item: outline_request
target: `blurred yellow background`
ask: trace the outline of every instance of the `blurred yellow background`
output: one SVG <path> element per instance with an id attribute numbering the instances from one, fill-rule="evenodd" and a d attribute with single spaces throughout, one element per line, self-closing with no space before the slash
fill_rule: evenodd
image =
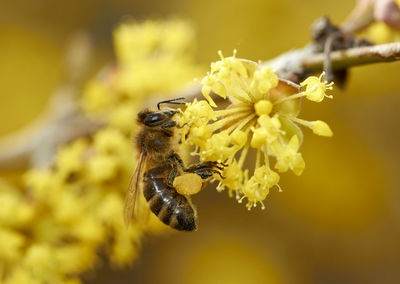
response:
<path id="1" fill-rule="evenodd" d="M 195 234 L 175 233 L 145 238 L 141 256 L 132 269 L 123 271 L 110 268 L 105 264 L 95 271 L 87 273 L 83 278 L 85 283 L 398 283 L 400 279 L 400 220 L 400 177 L 399 173 L 400 151 L 400 86 L 399 82 L 400 62 L 352 68 L 346 91 L 335 91 L 335 98 L 317 106 L 312 103 L 304 104 L 302 112 L 305 119 L 319 118 L 329 123 L 334 133 L 333 139 L 318 138 L 306 131 L 302 152 L 306 162 L 306 169 L 301 177 L 285 173 L 281 180 L 282 194 L 275 191 L 268 197 L 266 211 L 254 210 L 250 212 L 223 193 L 217 193 L 211 186 L 193 199 L 199 211 L 199 229 Z M 177 17 L 190 20 L 198 32 L 198 61 L 206 66 L 217 58 L 217 50 L 221 49 L 228 56 L 236 47 L 239 57 L 255 60 L 265 60 L 309 42 L 309 30 L 313 20 L 328 14 L 335 23 L 342 23 L 353 7 L 353 1 L 291 1 L 287 0 L 211 1 L 159 1 L 49 1 L 19 1 L 3 0 L 0 12 L 0 134 L 4 135 L 22 127 L 37 117 L 45 107 L 51 95 L 65 80 L 64 51 L 71 36 L 78 31 L 85 31 L 92 37 L 94 48 L 94 62 L 88 76 L 92 76 L 104 64 L 113 59 L 112 30 L 126 15 L 137 19 Z"/>

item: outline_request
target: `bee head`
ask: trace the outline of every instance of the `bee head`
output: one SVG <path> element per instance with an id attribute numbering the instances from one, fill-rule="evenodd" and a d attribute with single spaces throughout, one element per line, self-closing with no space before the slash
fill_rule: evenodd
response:
<path id="1" fill-rule="evenodd" d="M 162 112 L 156 112 L 148 110 L 144 110 L 138 114 L 138 122 L 145 125 L 150 127 L 155 126 L 157 126 L 163 123 L 170 118 L 164 113 Z"/>

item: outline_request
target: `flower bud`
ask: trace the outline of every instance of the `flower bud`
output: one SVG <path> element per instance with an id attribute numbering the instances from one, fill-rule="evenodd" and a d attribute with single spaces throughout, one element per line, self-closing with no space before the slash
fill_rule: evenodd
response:
<path id="1" fill-rule="evenodd" d="M 267 137 L 267 133 L 265 129 L 261 128 L 259 128 L 255 130 L 251 141 L 251 147 L 256 148 L 256 149 L 261 148 L 262 144 L 263 146 L 265 142 Z"/>
<path id="2" fill-rule="evenodd" d="M 334 134 L 333 133 L 329 126 L 324 122 L 319 120 L 312 122 L 312 130 L 314 133 L 315 134 L 322 136 L 330 137 Z"/>
<path id="3" fill-rule="evenodd" d="M 270 113 L 273 107 L 272 103 L 270 101 L 266 100 L 261 100 L 254 105 L 256 113 L 258 116 L 265 115 L 263 114 L 267 115 Z"/>
<path id="4" fill-rule="evenodd" d="M 247 134 L 246 136 L 245 132 L 239 130 L 234 132 L 233 132 L 231 136 L 231 141 L 235 144 L 239 146 L 243 146 L 247 141 Z"/>

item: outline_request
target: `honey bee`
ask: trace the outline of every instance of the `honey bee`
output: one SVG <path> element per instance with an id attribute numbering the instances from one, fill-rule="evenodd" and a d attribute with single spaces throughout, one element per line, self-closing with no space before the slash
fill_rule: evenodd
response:
<path id="1" fill-rule="evenodd" d="M 138 114 L 138 123 L 142 128 L 136 138 L 136 147 L 140 154 L 139 161 L 131 180 L 125 200 L 124 211 L 124 220 L 127 227 L 131 221 L 135 211 L 135 204 L 137 200 L 137 192 L 142 191 L 151 211 L 164 223 L 177 230 L 186 231 L 193 231 L 197 229 L 197 213 L 191 202 L 190 197 L 179 193 L 173 185 L 176 177 L 188 173 L 192 173 L 191 177 L 200 177 L 201 185 L 204 187 L 206 181 L 215 174 L 219 175 L 223 178 L 221 172 L 226 164 L 211 161 L 193 165 L 187 168 L 184 165 L 176 150 L 177 143 L 174 131 L 178 125 L 172 118 L 181 110 L 173 109 L 160 110 L 161 104 L 186 104 L 180 100 L 184 98 L 177 98 L 172 100 L 162 101 L 157 104 L 157 111 L 152 111 L 147 109 L 142 111 Z"/>

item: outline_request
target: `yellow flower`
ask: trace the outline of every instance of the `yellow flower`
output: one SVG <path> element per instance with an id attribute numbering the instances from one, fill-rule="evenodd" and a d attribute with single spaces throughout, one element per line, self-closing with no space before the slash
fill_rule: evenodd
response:
<path id="1" fill-rule="evenodd" d="M 262 67 L 261 69 L 254 72 L 254 76 L 252 81 L 250 85 L 250 89 L 251 89 L 255 99 L 259 102 L 261 102 L 263 98 L 261 96 L 259 97 L 255 96 L 256 94 L 261 95 L 261 94 L 265 94 L 270 90 L 278 85 L 279 81 L 277 74 L 275 74 L 271 68 L 267 67 Z M 264 105 L 266 104 L 265 103 L 270 101 L 265 100 Z"/>
<path id="2" fill-rule="evenodd" d="M 241 170 L 242 165 L 237 163 L 237 162 L 234 158 L 233 160 L 228 166 L 224 168 L 223 175 L 225 179 L 224 178 L 224 183 L 219 183 L 217 187 L 217 191 L 222 191 L 226 188 L 228 188 L 230 198 L 231 197 L 233 196 L 233 192 L 235 192 L 236 196 L 236 197 L 239 201 L 240 197 L 239 193 L 240 191 L 240 187 L 242 186 L 244 178 L 244 174 Z"/>
<path id="3" fill-rule="evenodd" d="M 133 130 L 134 130 L 136 125 L 134 122 L 135 121 L 138 110 L 136 105 L 132 103 L 126 103 L 126 104 L 115 107 L 115 109 L 110 113 L 109 124 L 110 127 L 118 129 L 122 132 L 128 134 L 132 134 Z"/>
<path id="4" fill-rule="evenodd" d="M 31 222 L 34 217 L 34 207 L 25 200 L 19 193 L 17 188 L 12 188 L 0 192 L 0 204 L 3 206 L 0 206 L 0 223 L 7 226 L 18 227 L 22 227 L 27 225 Z"/>
<path id="5" fill-rule="evenodd" d="M 32 274 L 33 278 L 43 279 L 47 278 L 48 279 L 54 279 L 54 275 L 55 271 L 56 263 L 49 261 L 52 257 L 52 251 L 51 247 L 47 244 L 35 244 L 31 246 L 27 251 L 23 261 L 23 265 L 30 270 L 31 274 Z"/>
<path id="6" fill-rule="evenodd" d="M 364 34 L 376 44 L 381 44 L 400 41 L 400 21 L 399 17 L 400 5 L 400 0 L 393 1 L 377 1 L 375 8 L 375 16 L 374 14 L 375 21 L 367 27 L 366 31 Z"/>
<path id="7" fill-rule="evenodd" d="M 224 98 L 226 98 L 226 90 L 222 83 L 220 82 L 209 74 L 201 80 L 202 85 L 203 83 L 202 92 L 204 96 L 212 107 L 217 107 L 217 106 L 210 96 L 211 91 L 213 91 L 220 96 Z"/>
<path id="8" fill-rule="evenodd" d="M 96 254 L 94 250 L 89 246 L 82 244 L 70 244 L 64 246 L 55 248 L 52 252 L 53 261 L 59 264 L 63 273 L 68 274 L 75 274 L 88 269 L 91 267 L 96 258 Z"/>
<path id="9" fill-rule="evenodd" d="M 32 191 L 36 199 L 43 200 L 49 198 L 49 191 L 53 188 L 59 183 L 59 178 L 55 179 L 55 178 L 51 171 L 46 169 L 33 169 L 24 174 L 23 178 L 25 183 Z M 68 164 L 69 160 L 68 159 L 64 159 Z M 63 169 L 62 165 L 60 169 Z M 65 170 L 61 170 L 62 172 Z M 59 150 L 62 151 L 64 150 Z"/>
<path id="10" fill-rule="evenodd" d="M 201 161 L 217 161 L 220 163 L 224 161 L 233 156 L 236 151 L 236 146 L 231 146 L 231 140 L 227 131 L 223 131 L 214 135 L 210 138 L 205 141 L 205 143 L 201 149 L 200 157 Z"/>
<path id="11" fill-rule="evenodd" d="M 264 114 L 259 117 L 257 121 L 259 126 L 255 130 L 254 126 L 252 129 L 254 133 L 252 138 L 251 145 L 254 148 L 261 148 L 266 142 L 271 143 L 279 137 L 280 133 L 281 124 L 279 119 L 277 115 L 271 118 L 270 116 Z"/>
<path id="12" fill-rule="evenodd" d="M 73 237 L 75 237 L 80 240 L 84 242 L 90 243 L 91 245 L 95 245 L 99 243 L 104 240 L 106 236 L 104 227 L 94 217 L 89 215 L 90 216 L 81 216 L 76 222 L 72 223 L 69 229 L 68 234 Z"/>
<path id="13" fill-rule="evenodd" d="M 21 234 L 8 229 L 2 228 L 0 228 L 0 259 L 1 259 L 5 261 L 12 262 L 18 260 L 21 256 L 22 249 L 25 244 L 26 240 L 26 238 Z"/>
<path id="14" fill-rule="evenodd" d="M 320 102 L 326 97 L 333 98 L 330 96 L 326 95 L 326 90 L 328 90 L 332 89 L 333 82 L 329 83 L 323 82 L 321 81 L 326 73 L 322 73 L 319 78 L 314 76 L 309 77 L 301 83 L 299 84 L 302 86 L 306 86 L 306 90 L 304 93 L 307 99 L 308 99 L 315 102 Z"/>
<path id="15" fill-rule="evenodd" d="M 198 68 L 193 64 L 194 60 L 193 48 L 194 38 L 194 32 L 191 26 L 181 21 L 172 20 L 164 22 L 150 21 L 146 21 L 142 23 L 138 23 L 133 21 L 124 23 L 114 31 L 114 43 L 119 66 L 116 72 L 113 83 L 113 88 L 117 91 L 118 95 L 132 101 L 137 101 L 145 98 L 150 94 L 163 93 L 167 93 L 188 82 L 198 74 Z"/>
<path id="16" fill-rule="evenodd" d="M 211 137 L 211 133 L 207 125 L 210 120 L 216 120 L 216 117 L 212 109 L 209 104 L 205 101 L 198 101 L 196 99 L 191 103 L 186 103 L 186 109 L 184 113 L 177 114 L 177 123 L 181 130 L 181 139 L 183 144 L 188 138 L 188 142 L 197 146 L 202 143 L 207 139 Z"/>
<path id="17" fill-rule="evenodd" d="M 71 174 L 75 174 L 81 170 L 83 166 L 82 161 L 84 152 L 85 152 L 88 146 L 86 140 L 80 139 L 73 142 L 69 147 L 65 147 L 59 150 L 56 156 L 56 165 L 58 169 L 58 173 L 62 179 L 68 178 Z"/>
<path id="18" fill-rule="evenodd" d="M 90 80 L 86 85 L 83 91 L 84 95 L 82 103 L 84 110 L 91 112 L 99 111 L 110 107 L 115 102 L 115 98 L 112 96 L 110 96 L 110 92 L 109 87 L 102 82 L 97 80 Z"/>
<path id="19" fill-rule="evenodd" d="M 370 39 L 375 43 L 377 44 L 381 44 L 400 41 L 400 30 L 391 28 L 385 23 L 383 22 L 374 22 L 367 28 L 366 32 L 366 36 Z M 400 6 L 400 2 L 398 5 Z"/>
<path id="20" fill-rule="evenodd" d="M 181 136 L 187 138 L 195 147 L 193 155 L 199 155 L 201 161 L 214 161 L 223 162 L 229 165 L 223 170 L 223 178 L 214 175 L 215 179 L 220 180 L 216 190 L 222 191 L 227 188 L 231 197 L 235 193 L 240 201 L 247 197 L 247 204 L 248 210 L 263 201 L 275 185 L 279 188 L 279 174 L 270 168 L 270 159 L 276 159 L 275 168 L 280 172 L 293 171 L 296 175 L 300 175 L 304 169 L 305 163 L 299 150 L 303 136 L 297 124 L 305 126 L 312 129 L 314 133 L 323 136 L 332 136 L 332 132 L 327 124 L 321 121 L 306 121 L 297 117 L 300 110 L 300 100 L 303 96 L 312 101 L 320 102 L 325 97 L 331 97 L 325 93 L 332 88 L 332 83 L 323 82 L 323 73 L 319 78 L 312 76 L 308 78 L 296 88 L 291 84 L 280 81 L 277 75 L 270 68 L 248 60 L 236 58 L 236 50 L 232 57 L 225 57 L 219 52 L 221 60 L 211 64 L 211 71 L 204 77 L 202 91 L 210 105 L 216 107 L 215 103 L 209 95 L 213 92 L 223 98 L 228 97 L 231 103 L 225 110 L 214 110 L 204 101 L 195 101 L 187 106 L 186 110 L 180 115 Z M 249 170 L 242 168 L 250 150 L 255 148 L 256 156 L 253 175 L 249 175 Z M 192 111 L 200 106 L 207 111 Z"/>
<path id="21" fill-rule="evenodd" d="M 140 239 L 144 232 L 157 232 L 169 229 L 149 209 L 144 197 L 138 194 L 138 213 L 128 230 L 124 225 L 122 215 L 125 194 L 136 162 L 133 153 L 132 137 L 137 129 L 135 122 L 137 111 L 143 107 L 143 100 L 150 96 L 177 91 L 199 74 L 200 67 L 194 64 L 194 31 L 187 23 L 172 20 L 167 22 L 149 21 L 142 23 L 131 22 L 121 25 L 114 33 L 114 39 L 117 61 L 111 68 L 104 68 L 97 77 L 89 81 L 83 91 L 81 106 L 87 115 L 104 128 L 87 137 L 75 140 L 59 149 L 52 167 L 45 169 L 30 169 L 24 175 L 24 188 L 7 187 L 0 183 L 0 275 L 1 283 L 64 283 L 77 284 L 79 274 L 94 267 L 100 254 L 120 266 L 130 265 L 137 255 Z M 183 117 L 182 128 L 187 130 L 188 139 L 193 145 L 202 144 L 204 140 L 211 139 L 212 132 L 207 125 L 209 121 L 217 119 L 207 102 L 195 102 L 188 105 L 188 115 Z M 190 123 L 193 129 L 187 128 Z"/>
<path id="22" fill-rule="evenodd" d="M 261 203 L 261 208 L 265 210 L 265 204 L 264 206 L 263 201 L 269 193 L 270 188 L 278 184 L 279 180 L 279 175 L 275 172 L 263 165 L 263 166 L 256 168 L 252 177 L 248 181 L 247 172 L 245 170 L 245 182 L 243 186 L 243 197 L 239 200 L 240 204 L 245 197 L 249 200 L 246 206 L 249 211 L 252 207 L 256 207 L 258 201 Z"/>
<path id="23" fill-rule="evenodd" d="M 88 160 L 87 168 L 87 172 L 88 178 L 92 183 L 97 183 L 109 180 L 116 176 L 118 163 L 114 158 L 107 155 L 96 155 Z"/>
<path id="24" fill-rule="evenodd" d="M 301 155 L 298 151 L 300 146 L 299 138 L 294 134 L 289 142 L 285 147 L 280 144 L 276 143 L 271 144 L 271 148 L 273 152 L 277 154 L 277 162 L 275 168 L 282 172 L 286 172 L 290 169 L 297 175 L 301 175 L 305 167 L 305 163 Z"/>
<path id="25" fill-rule="evenodd" d="M 85 207 L 83 202 L 79 199 L 80 198 L 71 192 L 67 191 L 65 192 L 60 192 L 57 200 L 56 198 L 54 209 L 55 208 L 54 216 L 57 221 L 58 222 L 66 224 L 70 224 L 79 219 L 85 211 Z"/>

